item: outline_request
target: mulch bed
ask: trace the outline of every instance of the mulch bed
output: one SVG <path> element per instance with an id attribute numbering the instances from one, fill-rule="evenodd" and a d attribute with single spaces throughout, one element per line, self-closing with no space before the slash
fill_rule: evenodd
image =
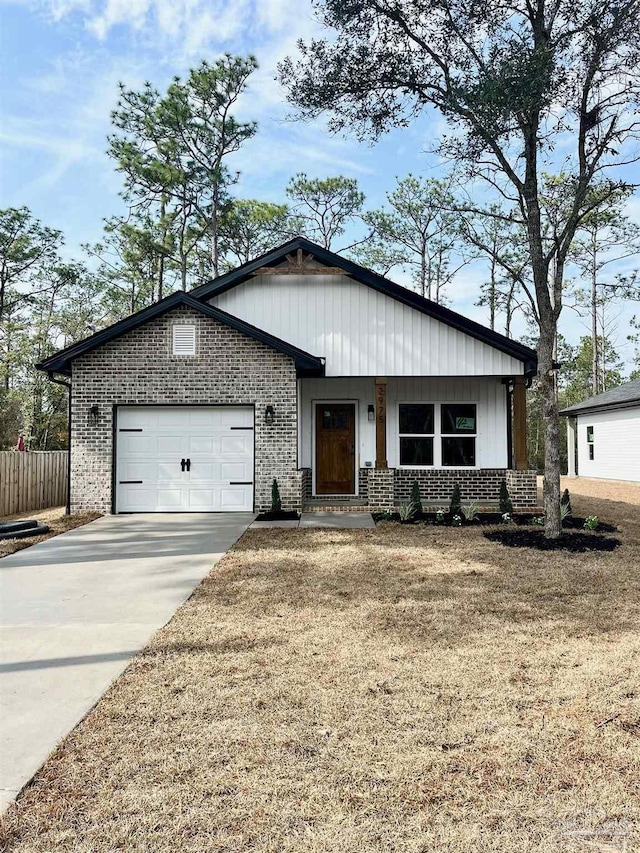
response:
<path id="1" fill-rule="evenodd" d="M 265 512 L 258 515 L 255 521 L 277 521 L 300 520 L 300 514 L 294 511 L 281 511 L 279 512 Z"/>
<path id="2" fill-rule="evenodd" d="M 397 522 L 404 525 L 424 524 L 442 526 L 453 526 L 451 516 L 447 513 L 443 520 L 437 520 L 435 512 L 425 512 L 403 522 L 398 513 L 372 513 L 375 522 L 388 521 Z M 493 526 L 505 524 L 501 512 L 489 513 L 479 513 L 473 521 L 467 521 L 463 516 L 460 526 Z M 534 518 L 540 518 L 540 514 L 526 513 L 513 513 L 510 524 L 521 526 L 532 526 Z M 585 518 L 580 516 L 569 516 L 563 522 L 563 528 L 570 530 L 583 530 Z M 617 532 L 617 527 L 600 521 L 596 528 L 598 532 L 607 533 Z"/>
<path id="3" fill-rule="evenodd" d="M 619 540 L 592 533 L 581 532 L 563 533 L 556 539 L 546 539 L 543 530 L 525 529 L 502 529 L 493 531 L 487 531 L 483 533 L 484 537 L 493 542 L 497 542 L 505 546 L 515 548 L 532 548 L 542 551 L 567 551 L 577 553 L 582 553 L 590 551 L 599 551 L 612 552 L 621 545 Z"/>

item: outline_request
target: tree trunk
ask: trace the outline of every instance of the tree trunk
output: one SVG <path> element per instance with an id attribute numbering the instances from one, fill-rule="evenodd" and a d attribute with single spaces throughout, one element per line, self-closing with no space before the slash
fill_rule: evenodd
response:
<path id="1" fill-rule="evenodd" d="M 592 372 L 591 383 L 593 396 L 598 394 L 600 384 L 599 377 L 598 348 L 597 309 L 597 250 L 595 236 L 592 242 L 591 295 L 591 329 L 592 351 Z"/>
<path id="2" fill-rule="evenodd" d="M 560 457 L 561 439 L 560 420 L 555 383 L 555 372 L 553 368 L 554 333 L 552 329 L 542 328 L 538 348 L 538 363 L 539 389 L 544 435 L 545 462 L 544 475 L 543 498 L 545 513 L 545 535 L 549 538 L 557 538 L 561 532 L 560 509 Z"/>

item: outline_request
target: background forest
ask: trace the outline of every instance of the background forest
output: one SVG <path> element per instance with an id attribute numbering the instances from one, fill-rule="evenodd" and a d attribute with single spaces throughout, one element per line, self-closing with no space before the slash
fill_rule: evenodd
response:
<path id="1" fill-rule="evenodd" d="M 43 357 L 180 289 L 187 289 L 251 259 L 298 233 L 412 287 L 426 297 L 456 307 L 456 287 L 469 265 L 482 265 L 484 281 L 476 295 L 490 327 L 511 337 L 516 316 L 527 320 L 528 344 L 537 344 L 524 233 L 515 213 L 498 203 L 481 212 L 468 207 L 463 179 L 454 169 L 446 177 L 428 178 L 411 174 L 396 177 L 383 206 L 371 209 L 355 178 L 335 174 L 319 180 L 297 172 L 282 189 L 281 204 L 236 196 L 239 173 L 229 165 L 243 144 L 260 132 L 256 122 L 237 120 L 235 107 L 257 66 L 254 58 L 227 55 L 213 63 L 203 62 L 161 92 L 148 84 L 135 92 L 121 85 L 106 152 L 122 179 L 123 216 L 105 220 L 101 242 L 83 246 L 81 255 L 71 260 L 64 251 L 64 234 L 42 222 L 26 207 L 0 210 L 0 449 L 11 449 L 22 434 L 30 450 L 65 448 L 67 392 L 33 367 Z M 558 393 L 561 405 L 572 404 L 630 378 L 640 378 L 640 322 L 629 339 L 635 343 L 635 362 L 625 365 L 616 353 L 617 322 L 623 302 L 640 303 L 640 285 L 629 264 L 640 252 L 640 229 L 624 215 L 631 187 L 583 221 L 573 245 L 564 288 L 565 309 L 582 317 L 586 334 L 575 345 L 558 336 Z M 543 447 L 540 407 L 534 384 L 530 398 L 530 467 L 543 468 Z M 563 185 L 556 175 L 544 188 L 548 222 L 563 205 Z"/>

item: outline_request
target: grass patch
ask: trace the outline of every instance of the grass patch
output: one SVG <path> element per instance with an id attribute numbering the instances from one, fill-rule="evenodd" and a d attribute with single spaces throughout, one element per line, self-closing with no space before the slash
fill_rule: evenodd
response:
<path id="1" fill-rule="evenodd" d="M 72 529 L 83 525 L 100 517 L 99 513 L 91 512 L 77 513 L 66 516 L 64 507 L 56 507 L 43 510 L 27 512 L 9 516 L 1 517 L 2 521 L 15 521 L 25 519 L 35 519 L 49 527 L 49 532 L 43 535 L 20 538 L 0 540 L 0 558 L 6 556 Z"/>
<path id="2" fill-rule="evenodd" d="M 96 853 L 111 851 L 258 851 L 262 853 L 383 851 L 477 853 L 582 851 L 625 842 L 630 852 L 640 841 L 640 692 L 637 675 L 640 661 L 640 508 L 617 509 L 591 500 L 579 509 L 617 522 L 624 547 L 612 553 L 514 552 L 484 538 L 482 530 L 381 524 L 373 530 L 251 530 L 223 560 L 50 759 L 3 821 L 5 843 L 10 851 Z"/>

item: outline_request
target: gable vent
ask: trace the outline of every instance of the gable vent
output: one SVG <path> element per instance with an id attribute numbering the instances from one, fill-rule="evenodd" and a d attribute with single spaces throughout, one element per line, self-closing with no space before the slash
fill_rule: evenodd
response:
<path id="1" fill-rule="evenodd" d="M 186 356 L 191 356 L 196 354 L 196 330 L 194 325 L 173 325 L 173 355 Z"/>

